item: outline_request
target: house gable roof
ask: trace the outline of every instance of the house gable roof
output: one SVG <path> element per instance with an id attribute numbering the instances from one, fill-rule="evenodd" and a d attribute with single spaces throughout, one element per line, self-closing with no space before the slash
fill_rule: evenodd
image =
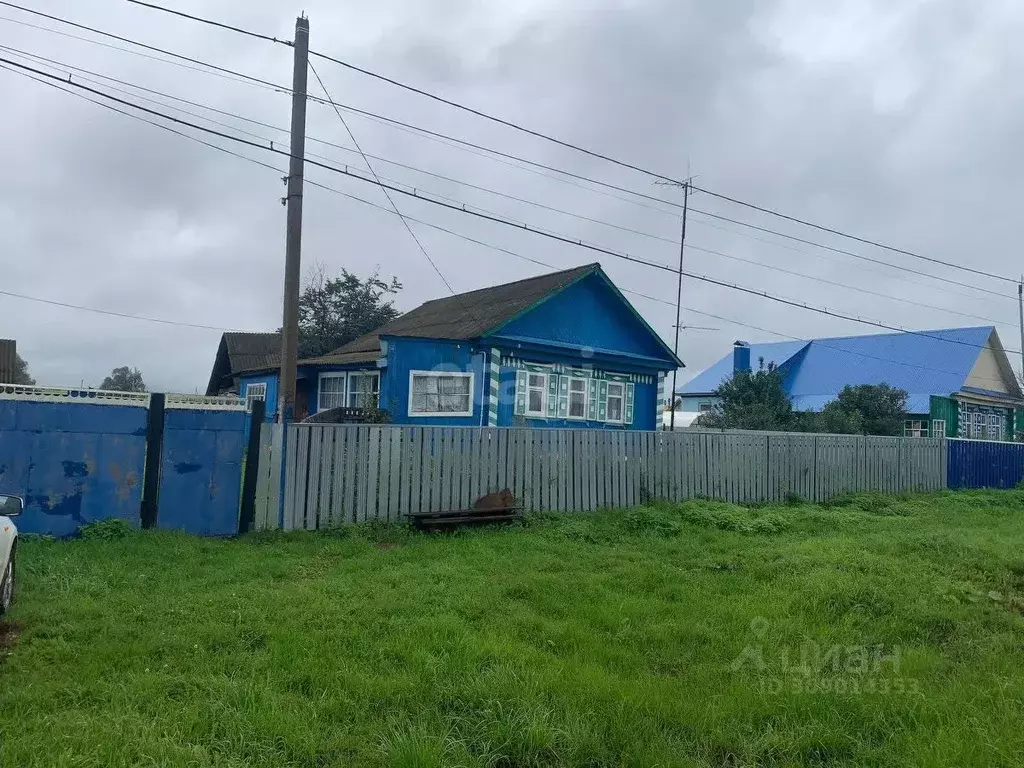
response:
<path id="1" fill-rule="evenodd" d="M 430 301 L 375 330 L 317 359 L 317 362 L 360 362 L 354 357 L 378 351 L 380 338 L 386 336 L 456 340 L 467 340 L 483 337 L 493 333 L 508 323 L 530 311 L 573 284 L 592 274 L 598 274 L 640 320 L 644 326 L 664 346 L 660 339 L 605 275 L 597 262 L 561 271 Z M 667 353 L 671 355 L 671 351 L 665 346 Z"/>
<path id="2" fill-rule="evenodd" d="M 928 413 L 930 395 L 948 396 L 962 389 L 985 346 L 993 346 L 997 357 L 1006 358 L 994 328 L 989 326 L 922 331 L 918 333 L 896 333 L 826 338 L 802 342 L 784 342 L 779 344 L 751 345 L 751 362 L 763 354 L 767 360 L 772 359 L 760 349 L 777 348 L 775 358 L 786 357 L 780 364 L 785 374 L 785 388 L 792 399 L 794 408 L 801 410 L 819 410 L 836 397 L 843 386 L 885 383 L 908 392 L 908 411 L 912 413 Z M 702 394 L 711 392 L 732 373 L 732 357 L 731 353 L 682 388 L 681 394 Z M 1013 383 L 1011 391 L 1019 398 L 1021 390 Z M 1003 359 L 999 367 L 1009 366 Z M 796 354 L 805 347 L 803 355 Z"/>
<path id="3" fill-rule="evenodd" d="M 208 395 L 215 394 L 232 385 L 234 376 L 244 372 L 270 369 L 280 366 L 281 338 L 278 332 L 257 333 L 225 332 L 221 338 L 207 390 Z"/>

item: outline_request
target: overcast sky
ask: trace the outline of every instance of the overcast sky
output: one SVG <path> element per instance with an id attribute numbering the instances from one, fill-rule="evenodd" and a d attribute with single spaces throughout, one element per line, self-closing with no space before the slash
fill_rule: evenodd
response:
<path id="1" fill-rule="evenodd" d="M 1017 228 L 1024 191 L 1024 107 L 1018 101 L 1024 73 L 1024 5 L 1014 0 L 850 1 L 522 0 L 512 3 L 448 0 L 306 0 L 293 6 L 276 0 L 166 0 L 169 5 L 289 39 L 300 10 L 311 19 L 311 47 L 605 154 L 682 178 L 689 168 L 702 186 L 910 250 L 1007 275 L 1024 271 Z M 281 175 L 0 69 L 4 117 L 0 124 L 0 290 L 56 301 L 224 329 L 271 330 L 280 325 L 285 219 Z M 696 212 L 689 218 L 687 267 L 696 272 L 895 325 L 921 329 L 998 323 L 1004 345 L 1018 350 L 1015 287 L 815 232 L 699 194 L 690 199 L 695 209 L 737 218 L 951 279 L 952 285 L 716 222 Z M 664 263 L 678 260 L 679 215 L 668 206 L 600 193 L 447 146 L 359 116 L 345 115 L 365 152 L 656 236 L 648 237 L 555 213 L 374 160 L 378 174 L 550 230 Z M 189 392 L 206 387 L 220 332 L 111 317 L 0 295 L 0 337 L 14 337 L 40 385 L 96 385 L 115 365 L 138 365 L 152 389 Z M 281 93 L 12 23 L 11 19 L 95 39 L 93 35 L 2 7 L 0 44 L 279 126 L 288 126 L 290 99 Z M 405 283 L 396 305 L 404 310 L 448 292 L 395 216 L 326 190 L 306 187 L 303 262 L 367 275 L 377 268 Z M 679 203 L 682 194 L 644 176 L 481 120 L 329 63 L 313 60 L 335 100 Z M 34 8 L 283 84 L 291 81 L 291 49 L 112 0 L 24 0 Z M 682 331 L 683 381 L 728 352 L 731 341 L 856 334 L 873 329 L 685 279 L 683 324 L 719 329 Z M 667 302 L 627 295 L 663 338 L 672 341 L 675 286 L 671 275 L 398 197 L 403 212 L 560 268 L 599 260 L 617 285 Z M 550 271 L 527 261 L 413 223 L 426 248 L 455 290 L 467 290 Z M 352 144 L 332 109 L 311 103 L 307 134 L 338 144 Z M 379 189 L 311 167 L 307 178 L 386 206 Z M 358 155 L 311 141 L 306 151 L 360 168 Z M 696 250 L 704 248 L 832 281 L 841 288 Z M 248 133 L 283 142 L 285 133 L 205 112 Z M 211 139 L 281 168 L 282 158 Z M 898 298 L 865 295 L 857 287 Z"/>

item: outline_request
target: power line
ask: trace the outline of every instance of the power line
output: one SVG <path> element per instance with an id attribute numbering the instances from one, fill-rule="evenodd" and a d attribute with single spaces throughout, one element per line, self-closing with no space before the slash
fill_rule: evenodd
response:
<path id="1" fill-rule="evenodd" d="M 372 158 L 391 165 L 489 194 L 628 233 L 646 237 L 675 245 L 675 240 L 563 209 L 396 161 L 312 136 L 307 134 L 307 139 L 344 151 L 361 154 L 366 162 L 366 158 Z M 102 79 L 257 125 L 286 134 L 288 129 L 146 87 L 63 62 L 0 44 L 0 48 L 32 60 L 96 76 Z M 735 219 L 692 208 L 691 212 L 798 241 L 824 249 L 887 266 L 899 267 L 851 252 L 792 236 Z M 273 140 L 220 121 L 118 88 L 107 86 L 113 90 L 145 100 L 267 142 L 273 147 Z M 848 289 L 962 316 L 1007 325 L 1011 323 L 968 313 L 945 307 L 938 307 L 853 286 L 841 285 Z M 815 254 L 741 232 L 716 226 L 708 222 L 698 221 L 702 225 L 753 238 L 757 241 L 818 258 L 823 254 Z M 832 281 L 756 261 L 746 262 L 769 269 L 834 285 Z M 912 273 L 960 286 L 961 283 L 907 268 Z M 694 245 L 695 249 L 732 259 L 746 260 Z M 976 286 L 979 290 L 1012 301 L 1012 297 Z M 306 153 L 310 156 L 325 160 L 332 159 L 315 153 Z M 99 81 L 80 76 L 84 81 L 103 84 Z M 949 291 L 965 298 L 974 298 L 962 293 Z M 395 183 L 404 183 L 385 177 L 379 177 Z M 918 286 L 922 283 L 911 281 Z"/>
<path id="2" fill-rule="evenodd" d="M 926 256 L 869 239 L 850 234 L 836 229 L 814 223 L 761 206 L 695 186 L 695 190 L 723 200 L 805 226 L 886 250 L 944 266 L 1011 283 L 1018 284 L 1018 280 L 993 273 Z"/>
<path id="3" fill-rule="evenodd" d="M 178 59 L 184 61 L 224 73 L 231 74 L 249 81 L 274 88 L 279 88 L 274 84 L 264 80 L 165 49 L 79 23 L 67 19 L 15 4 L 6 0 L 0 0 L 0 5 L 38 16 L 99 35 Z"/>
<path id="4" fill-rule="evenodd" d="M 239 27 L 190 14 L 179 10 L 172 9 L 138 0 L 126 0 L 133 4 L 167 13 L 220 28 L 236 32 L 266 41 L 293 47 L 292 41 L 283 40 Z"/>
<path id="5" fill-rule="evenodd" d="M 311 54 L 426 97 L 528 134 L 673 184 L 683 184 L 679 180 L 593 151 L 472 108 L 322 53 L 310 50 Z M 693 189 L 717 198 L 841 237 L 951 268 L 1016 284 L 1016 279 L 927 256 L 811 222 L 694 185 Z M 679 207 L 676 203 L 560 169 L 449 136 L 335 103 L 328 100 L 335 109 L 341 107 L 417 131 L 436 136 L 500 156 L 528 163 L 534 166 L 668 205 Z M 0 0 L 0 4 L 171 56 L 221 72 L 231 74 L 276 90 L 289 91 L 283 86 L 173 52 L 28 8 L 4 0 Z M 138 0 L 128 0 L 136 4 L 276 43 L 290 44 L 274 37 Z"/>
<path id="6" fill-rule="evenodd" d="M 431 257 L 395 203 L 387 189 L 381 184 L 380 180 L 359 144 L 352 131 L 339 110 L 335 107 L 335 112 L 370 172 L 384 194 L 395 213 L 401 221 L 418 248 L 453 296 L 458 297 L 451 285 L 440 269 Z M 329 101 L 333 101 L 327 87 L 310 61 L 309 66 L 324 93 Z M 472 317 L 472 312 L 463 305 L 463 309 Z M 463 303 L 459 299 L 460 306 Z"/>
<path id="7" fill-rule="evenodd" d="M 530 232 L 561 242 L 628 261 L 675 274 L 681 274 L 692 279 L 763 298 L 781 304 L 861 324 L 975 348 L 989 349 L 986 345 L 978 345 L 953 339 L 947 339 L 916 331 L 819 307 L 754 289 L 668 266 L 578 240 L 542 231 L 524 224 L 519 224 L 500 217 L 482 213 L 421 195 L 415 190 L 410 192 L 360 175 L 351 171 L 313 160 L 306 160 L 309 164 L 395 192 L 442 207 L 514 228 Z M 255 142 L 192 123 L 122 99 L 78 83 L 68 82 L 73 86 L 155 116 L 242 144 L 289 157 L 290 152 L 264 146 Z M 1 62 L 62 82 L 59 77 L 0 57 Z M 1005 350 L 1009 353 L 1020 354 L 1015 350 Z"/>
<path id="8" fill-rule="evenodd" d="M 91 98 L 53 83 L 16 70 L 9 70 L 41 83 L 55 87 L 64 92 L 123 115 L 129 117 L 270 170 L 277 174 L 284 173 L 282 169 L 198 138 L 165 125 L 125 111 L 106 103 Z M 475 244 L 510 255 L 519 259 L 551 269 L 561 269 L 565 268 L 527 256 L 506 248 L 474 238 L 439 225 L 409 216 L 404 216 L 409 220 Z M 683 306 L 686 311 L 742 327 L 797 341 L 808 340 L 778 331 L 694 308 Z M 956 372 L 884 358 L 853 350 L 848 350 L 818 341 L 818 344 L 842 353 L 923 370 L 944 373 Z M 391 215 L 396 215 L 395 211 L 325 184 L 307 179 L 308 184 L 356 201 Z M 676 306 L 673 302 L 623 287 L 624 292 L 671 307 Z M 76 305 L 65 305 L 90 311 L 108 312 Z M 158 322 L 178 324 L 172 321 L 152 320 Z M 148 319 L 135 316 L 127 316 L 133 319 Z M 991 377 L 982 377 L 994 381 L 1002 381 Z M 14 294 L 21 298 L 33 298 Z M 48 302 L 43 299 L 33 299 Z"/>

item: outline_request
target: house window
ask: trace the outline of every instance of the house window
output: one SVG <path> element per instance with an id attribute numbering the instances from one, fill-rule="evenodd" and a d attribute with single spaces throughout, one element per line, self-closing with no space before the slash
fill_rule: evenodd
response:
<path id="1" fill-rule="evenodd" d="M 607 386 L 607 421 L 612 422 L 619 423 L 623 422 L 624 404 L 624 384 L 615 382 L 609 382 Z"/>
<path id="2" fill-rule="evenodd" d="M 251 383 L 246 386 L 245 405 L 248 412 L 252 411 L 253 402 L 266 400 L 267 383 Z"/>
<path id="3" fill-rule="evenodd" d="M 412 371 L 410 375 L 410 391 L 409 414 L 413 416 L 472 416 L 473 373 L 448 373 L 418 372 Z"/>
<path id="4" fill-rule="evenodd" d="M 345 396 L 346 374 L 342 373 L 320 373 L 319 379 L 317 411 L 321 412 L 330 409 L 345 406 Z"/>
<path id="5" fill-rule="evenodd" d="M 987 439 L 994 441 L 1003 441 L 1004 419 L 1002 414 L 991 413 L 987 415 L 988 429 Z"/>
<path id="6" fill-rule="evenodd" d="M 526 408 L 527 415 L 538 416 L 542 417 L 546 415 L 547 377 L 545 374 L 540 374 L 530 373 L 528 380 L 528 394 Z"/>
<path id="7" fill-rule="evenodd" d="M 985 414 L 978 411 L 968 412 L 969 427 L 970 426 L 969 436 L 973 439 L 984 439 L 985 435 Z"/>
<path id="8" fill-rule="evenodd" d="M 904 433 L 904 437 L 910 437 L 919 438 L 928 436 L 928 425 L 927 421 L 919 420 L 910 420 L 905 422 Z"/>
<path id="9" fill-rule="evenodd" d="M 569 392 L 568 417 L 574 419 L 585 419 L 587 412 L 587 380 L 578 378 L 572 378 L 569 382 Z"/>
<path id="10" fill-rule="evenodd" d="M 709 402 L 701 402 L 698 407 L 700 413 L 708 413 L 713 411 L 713 403 Z"/>
<path id="11" fill-rule="evenodd" d="M 348 377 L 348 388 L 347 403 L 348 407 L 356 408 L 369 409 L 378 407 L 379 381 L 379 374 L 375 372 L 368 372 L 364 373 L 351 373 Z"/>
<path id="12" fill-rule="evenodd" d="M 931 435 L 934 437 L 946 437 L 946 420 L 932 420 L 932 428 Z"/>

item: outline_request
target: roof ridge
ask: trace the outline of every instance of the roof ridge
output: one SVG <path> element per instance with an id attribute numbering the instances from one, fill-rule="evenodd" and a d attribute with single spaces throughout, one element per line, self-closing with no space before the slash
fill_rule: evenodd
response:
<path id="1" fill-rule="evenodd" d="M 601 269 L 600 262 L 593 262 L 587 264 L 525 278 L 495 285 L 483 287 L 460 293 L 429 300 L 420 305 L 417 308 L 430 304 L 444 301 L 448 301 L 466 296 L 483 291 L 489 291 L 514 286 L 519 284 L 537 280 L 550 278 L 560 275 L 584 270 L 585 269 Z"/>

